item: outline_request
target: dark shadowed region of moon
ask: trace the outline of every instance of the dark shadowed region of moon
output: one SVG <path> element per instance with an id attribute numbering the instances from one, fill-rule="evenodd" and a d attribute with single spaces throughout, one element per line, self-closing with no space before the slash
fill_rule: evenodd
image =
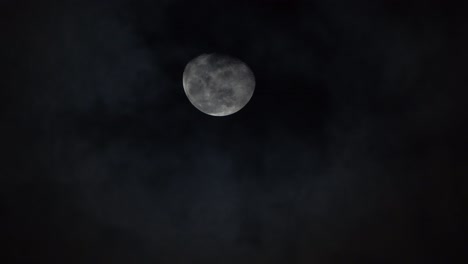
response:
<path id="1" fill-rule="evenodd" d="M 215 54 L 203 54 L 190 61 L 185 68 L 183 75 L 183 86 L 186 94 L 191 103 L 199 110 L 209 115 L 216 116 L 226 116 L 237 112 L 245 106 L 250 100 L 253 94 L 255 87 L 255 78 L 251 70 L 246 64 L 239 60 L 230 56 Z"/>

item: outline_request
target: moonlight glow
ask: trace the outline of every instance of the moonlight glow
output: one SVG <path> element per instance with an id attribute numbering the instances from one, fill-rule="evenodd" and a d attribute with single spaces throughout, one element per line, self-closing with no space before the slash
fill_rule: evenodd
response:
<path id="1" fill-rule="evenodd" d="M 241 109 L 248 103 L 252 96 L 255 88 L 255 79 L 253 73 L 246 64 L 239 60 L 231 57 L 215 54 L 204 54 L 189 62 L 186 67 L 183 74 L 183 84 L 185 92 L 189 100 L 196 108 L 205 113 L 214 116 L 226 116 L 235 113 Z"/>

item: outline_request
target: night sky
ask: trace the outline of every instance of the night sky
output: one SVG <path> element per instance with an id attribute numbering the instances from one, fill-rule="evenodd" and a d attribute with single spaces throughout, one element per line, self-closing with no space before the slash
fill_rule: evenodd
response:
<path id="1" fill-rule="evenodd" d="M 419 0 L 323 0 L 319 1 L 279 0 L 178 1 L 174 0 L 41 0 L 0 0 L 0 243 L 0 263 L 119 264 L 195 264 L 213 263 L 232 264 L 439 263 L 454 263 L 467 252 L 468 164 L 468 23 L 466 7 L 453 1 Z M 245 62 L 255 74 L 256 90 L 250 102 L 238 113 L 225 117 L 212 117 L 197 110 L 188 100 L 181 85 L 185 64 L 202 53 L 228 54 Z"/>

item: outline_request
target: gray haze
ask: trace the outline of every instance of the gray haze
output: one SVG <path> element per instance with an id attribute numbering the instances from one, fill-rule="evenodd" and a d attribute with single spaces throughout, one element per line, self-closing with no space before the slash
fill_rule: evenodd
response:
<path id="1" fill-rule="evenodd" d="M 315 3 L 274 1 L 270 4 L 235 2 L 221 8 L 214 2 L 194 4 L 176 1 L 119 1 L 49 1 L 17 3 L 10 1 L 1 10 L 0 26 L 5 36 L 0 54 L 6 69 L 1 81 L 2 136 L 0 140 L 4 165 L 0 169 L 0 186 L 5 223 L 2 227 L 10 258 L 28 263 L 447 263 L 461 251 L 462 202 L 466 197 L 465 160 L 466 84 L 466 28 L 459 9 L 418 0 L 395 8 L 392 2 L 356 1 L 352 3 L 337 1 Z M 187 101 L 180 79 L 186 63 L 200 54 L 213 51 L 236 55 L 255 70 L 257 86 L 255 97 L 243 111 L 220 120 L 199 114 Z M 431 17 L 438 9 L 447 16 Z"/>

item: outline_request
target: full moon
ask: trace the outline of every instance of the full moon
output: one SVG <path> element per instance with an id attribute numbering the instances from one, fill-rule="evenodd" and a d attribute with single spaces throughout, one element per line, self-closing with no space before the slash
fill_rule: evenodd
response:
<path id="1" fill-rule="evenodd" d="M 253 73 L 247 65 L 238 59 L 229 56 L 216 54 L 203 54 L 190 61 L 185 68 L 183 75 L 183 84 L 184 90 L 190 102 L 199 110 L 209 115 L 216 116 L 226 116 L 237 112 L 245 106 L 250 100 L 253 94 L 255 87 L 255 78 Z"/>

